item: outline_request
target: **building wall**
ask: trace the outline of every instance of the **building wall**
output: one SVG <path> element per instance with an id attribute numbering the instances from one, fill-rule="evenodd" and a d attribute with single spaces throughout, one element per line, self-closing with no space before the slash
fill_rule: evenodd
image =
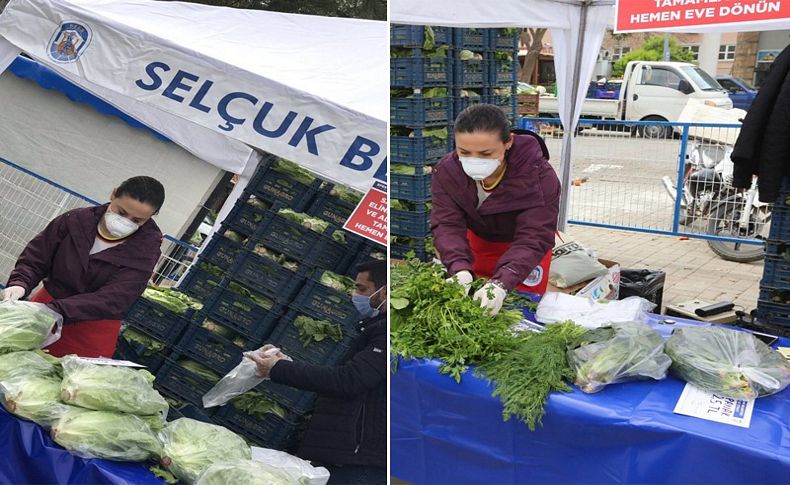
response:
<path id="1" fill-rule="evenodd" d="M 100 114 L 88 106 L 72 102 L 61 93 L 44 89 L 32 81 L 18 78 L 7 70 L 0 78 L 0 156 L 99 202 L 108 200 L 111 191 L 125 179 L 137 175 L 150 175 L 161 181 L 166 188 L 166 202 L 156 220 L 164 232 L 176 236 L 181 235 L 222 175 L 221 170 L 195 157 L 175 144 L 162 141 L 146 130 L 131 127 L 119 118 Z"/>

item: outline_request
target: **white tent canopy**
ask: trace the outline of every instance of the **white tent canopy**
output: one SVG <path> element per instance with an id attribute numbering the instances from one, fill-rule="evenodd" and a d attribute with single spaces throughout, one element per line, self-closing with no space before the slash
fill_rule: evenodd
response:
<path id="1" fill-rule="evenodd" d="M 294 161 L 328 179 L 365 191 L 377 176 L 381 179 L 386 158 L 388 106 L 388 42 L 385 22 L 307 16 L 216 7 L 188 3 L 139 0 L 12 0 L 0 16 L 0 73 L 22 52 L 160 133 L 203 160 L 234 173 L 250 172 L 257 161 L 256 148 Z"/>

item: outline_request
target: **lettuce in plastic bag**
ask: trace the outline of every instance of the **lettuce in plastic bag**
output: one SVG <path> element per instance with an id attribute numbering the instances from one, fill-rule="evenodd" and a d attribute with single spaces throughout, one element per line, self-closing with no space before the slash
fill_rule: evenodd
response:
<path id="1" fill-rule="evenodd" d="M 790 382 L 790 365 L 783 356 L 748 332 L 725 328 L 724 327 L 684 327 L 675 329 L 665 346 L 665 352 L 672 359 L 671 373 L 701 389 L 737 399 L 749 399 L 776 393 L 787 387 Z"/>
<path id="2" fill-rule="evenodd" d="M 569 364 L 575 374 L 575 383 L 584 393 L 593 393 L 599 391 L 609 384 L 649 378 L 659 380 L 665 377 L 672 360 L 663 353 L 664 339 L 648 325 L 640 322 L 622 322 L 588 331 L 579 337 L 570 347 L 567 354 Z"/>
<path id="3" fill-rule="evenodd" d="M 226 485 L 230 484 L 239 485 L 298 485 L 304 481 L 293 479 L 289 474 L 270 465 L 265 464 L 250 460 L 235 460 L 235 461 L 216 463 L 208 467 L 197 480 L 196 485 Z"/>
<path id="4" fill-rule="evenodd" d="M 178 478 L 189 484 L 194 483 L 198 476 L 212 464 L 236 460 L 251 459 L 251 448 L 242 438 L 231 431 L 223 427 L 187 418 L 181 418 L 167 424 L 165 428 L 157 434 L 163 447 L 161 458 L 161 464 Z"/>
<path id="5" fill-rule="evenodd" d="M 164 398 L 152 387 L 154 376 L 147 371 L 124 367 L 97 365 L 83 361 L 75 356 L 68 356 L 63 359 L 62 367 L 64 376 L 61 387 L 61 398 L 65 403 L 95 410 L 114 411 L 139 415 L 166 415 L 169 406 Z"/>
<path id="6" fill-rule="evenodd" d="M 18 376 L 27 375 L 54 376 L 58 375 L 58 369 L 46 358 L 36 351 L 19 351 L 0 355 L 0 380 L 4 380 Z"/>
<path id="7" fill-rule="evenodd" d="M 144 420 L 134 415 L 103 411 L 93 411 L 73 407 L 54 424 L 51 433 L 53 440 L 65 448 L 80 456 L 102 458 L 112 460 L 141 462 L 161 456 L 162 447 L 156 436 Z"/>
<path id="8" fill-rule="evenodd" d="M 7 301 L 0 303 L 0 354 L 25 350 L 31 350 L 47 346 L 59 339 L 63 321 L 61 316 L 50 310 L 44 304 L 22 301 Z M 56 327 L 56 332 L 52 333 L 53 327 Z"/>
<path id="9" fill-rule="evenodd" d="M 5 408 L 9 412 L 19 417 L 33 421 L 42 426 L 49 427 L 70 407 L 60 401 L 60 379 L 51 376 L 33 375 L 20 375 L 0 381 L 0 397 Z"/>

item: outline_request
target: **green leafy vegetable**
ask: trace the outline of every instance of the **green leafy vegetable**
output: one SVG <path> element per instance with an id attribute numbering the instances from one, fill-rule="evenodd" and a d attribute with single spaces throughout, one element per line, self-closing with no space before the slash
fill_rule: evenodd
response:
<path id="1" fill-rule="evenodd" d="M 0 356 L 0 381 L 19 376 L 31 375 L 46 376 L 55 376 L 58 372 L 55 366 L 40 354 L 34 351 L 20 351 L 6 354 Z"/>
<path id="2" fill-rule="evenodd" d="M 256 293 L 255 293 L 243 286 L 235 282 L 229 282 L 228 289 L 233 292 L 251 300 L 257 305 L 265 309 L 269 310 L 273 307 L 274 303 L 273 301 Z M 236 304 L 243 306 L 245 311 L 251 311 L 252 308 L 244 306 L 242 303 L 238 302 Z"/>
<path id="3" fill-rule="evenodd" d="M 262 210 L 269 210 L 273 205 L 269 202 L 252 195 L 247 200 L 247 204 L 257 209 Z M 259 222 L 261 221 L 256 221 Z"/>
<path id="4" fill-rule="evenodd" d="M 325 286 L 345 293 L 350 296 L 355 288 L 356 284 L 354 280 L 349 277 L 337 274 L 330 271 L 324 271 L 321 276 L 320 279 L 321 284 Z"/>
<path id="5" fill-rule="evenodd" d="M 177 362 L 179 366 L 195 374 L 204 379 L 214 383 L 218 382 L 220 380 L 220 376 L 206 367 L 198 363 L 191 360 L 186 359 L 182 359 Z"/>
<path id="6" fill-rule="evenodd" d="M 290 177 L 298 182 L 307 185 L 311 185 L 317 178 L 308 170 L 293 162 L 282 159 L 277 159 L 272 165 L 272 170 Z"/>
<path id="7" fill-rule="evenodd" d="M 359 203 L 362 198 L 362 194 L 342 186 L 338 185 L 334 185 L 330 191 L 330 195 L 337 198 L 341 200 L 355 205 Z"/>
<path id="8" fill-rule="evenodd" d="M 148 468 L 151 473 L 165 482 L 170 485 L 174 485 L 178 483 L 178 479 L 171 473 L 160 466 L 156 465 Z"/>
<path id="9" fill-rule="evenodd" d="M 202 262 L 200 265 L 200 269 L 220 278 L 224 277 L 225 273 L 225 270 L 213 264 L 206 262 Z"/>
<path id="10" fill-rule="evenodd" d="M 287 412 L 284 408 L 275 402 L 269 399 L 264 395 L 255 391 L 249 391 L 231 400 L 230 403 L 238 410 L 253 416 L 263 419 L 270 413 L 282 418 L 286 418 Z"/>
<path id="11" fill-rule="evenodd" d="M 412 176 L 417 174 L 417 167 L 409 165 L 401 164 L 390 164 L 390 174 L 401 175 L 408 175 Z M 430 174 L 432 171 L 432 167 L 426 165 L 423 169 L 423 174 Z"/>
<path id="12" fill-rule="evenodd" d="M 307 347 L 314 342 L 319 342 L 324 340 L 330 338 L 336 342 L 341 342 L 343 334 L 339 324 L 333 324 L 324 320 L 316 320 L 306 316 L 300 315 L 294 319 L 294 325 L 297 329 L 302 339 L 302 344 Z"/>
<path id="13" fill-rule="evenodd" d="M 57 322 L 56 316 L 43 305 L 34 303 L 15 301 L 0 302 L 0 354 L 19 351 L 36 349 L 40 347 Z"/>
<path id="14" fill-rule="evenodd" d="M 0 393 L 4 407 L 9 412 L 25 419 L 31 420 L 47 428 L 70 407 L 60 401 L 60 379 L 50 376 L 27 374 L 0 380 Z"/>
<path id="15" fill-rule="evenodd" d="M 220 336 L 229 340 L 234 340 L 237 336 L 236 332 L 231 330 L 226 327 L 207 319 L 201 326 L 205 329 Z"/>
<path id="16" fill-rule="evenodd" d="M 329 226 L 329 222 L 323 220 L 303 213 L 299 213 L 287 208 L 278 210 L 278 215 L 288 219 L 316 232 L 322 233 L 326 231 Z"/>
<path id="17" fill-rule="evenodd" d="M 158 435 L 159 439 L 163 446 L 161 464 L 178 478 L 188 484 L 194 483 L 202 472 L 212 464 L 239 459 L 251 459 L 251 449 L 241 437 L 223 427 L 187 418 L 180 418 L 168 424 Z"/>
<path id="18" fill-rule="evenodd" d="M 230 230 L 226 230 L 224 233 L 224 237 L 228 239 L 237 243 L 244 244 L 246 243 L 246 237 L 242 235 L 235 231 Z"/>
<path id="19" fill-rule="evenodd" d="M 200 310 L 204 307 L 202 303 L 177 290 L 170 288 L 163 288 L 149 285 L 143 293 L 143 297 L 160 305 L 178 314 L 184 315 L 191 308 L 195 310 Z"/>
<path id="20" fill-rule="evenodd" d="M 161 455 L 162 446 L 145 421 L 134 415 L 103 411 L 94 411 L 71 407 L 54 425 L 51 432 L 53 440 L 68 450 L 83 456 L 89 456 L 120 461 L 146 461 Z"/>
<path id="21" fill-rule="evenodd" d="M 295 480 L 287 473 L 270 465 L 250 460 L 237 460 L 228 462 L 214 463 L 205 470 L 197 480 L 196 485 L 226 485 L 230 484 L 241 485 L 292 485 L 302 483 Z"/>
<path id="22" fill-rule="evenodd" d="M 126 328 L 121 334 L 121 338 L 122 338 L 131 344 L 137 344 L 142 346 L 146 349 L 143 353 L 143 356 L 150 356 L 160 352 L 165 349 L 165 344 L 147 335 L 132 328 Z"/>

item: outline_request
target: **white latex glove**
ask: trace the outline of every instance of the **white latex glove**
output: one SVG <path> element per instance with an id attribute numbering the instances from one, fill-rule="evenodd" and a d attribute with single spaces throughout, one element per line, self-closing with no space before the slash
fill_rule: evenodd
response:
<path id="1" fill-rule="evenodd" d="M 488 308 L 492 317 L 496 315 L 500 310 L 507 295 L 507 291 L 503 288 L 496 284 L 489 282 L 474 294 L 473 299 L 481 301 L 481 308 Z M 489 298 L 489 289 L 492 296 Z"/>
<path id="2" fill-rule="evenodd" d="M 4 289 L 0 294 L 0 301 L 16 301 L 21 299 L 25 294 L 25 289 L 19 286 L 11 286 Z"/>
<path id="3" fill-rule="evenodd" d="M 464 289 L 464 293 L 465 295 L 469 293 L 474 278 L 469 271 L 464 270 L 457 273 L 451 277 L 446 280 L 448 283 L 452 282 L 456 282 L 460 284 Z"/>

